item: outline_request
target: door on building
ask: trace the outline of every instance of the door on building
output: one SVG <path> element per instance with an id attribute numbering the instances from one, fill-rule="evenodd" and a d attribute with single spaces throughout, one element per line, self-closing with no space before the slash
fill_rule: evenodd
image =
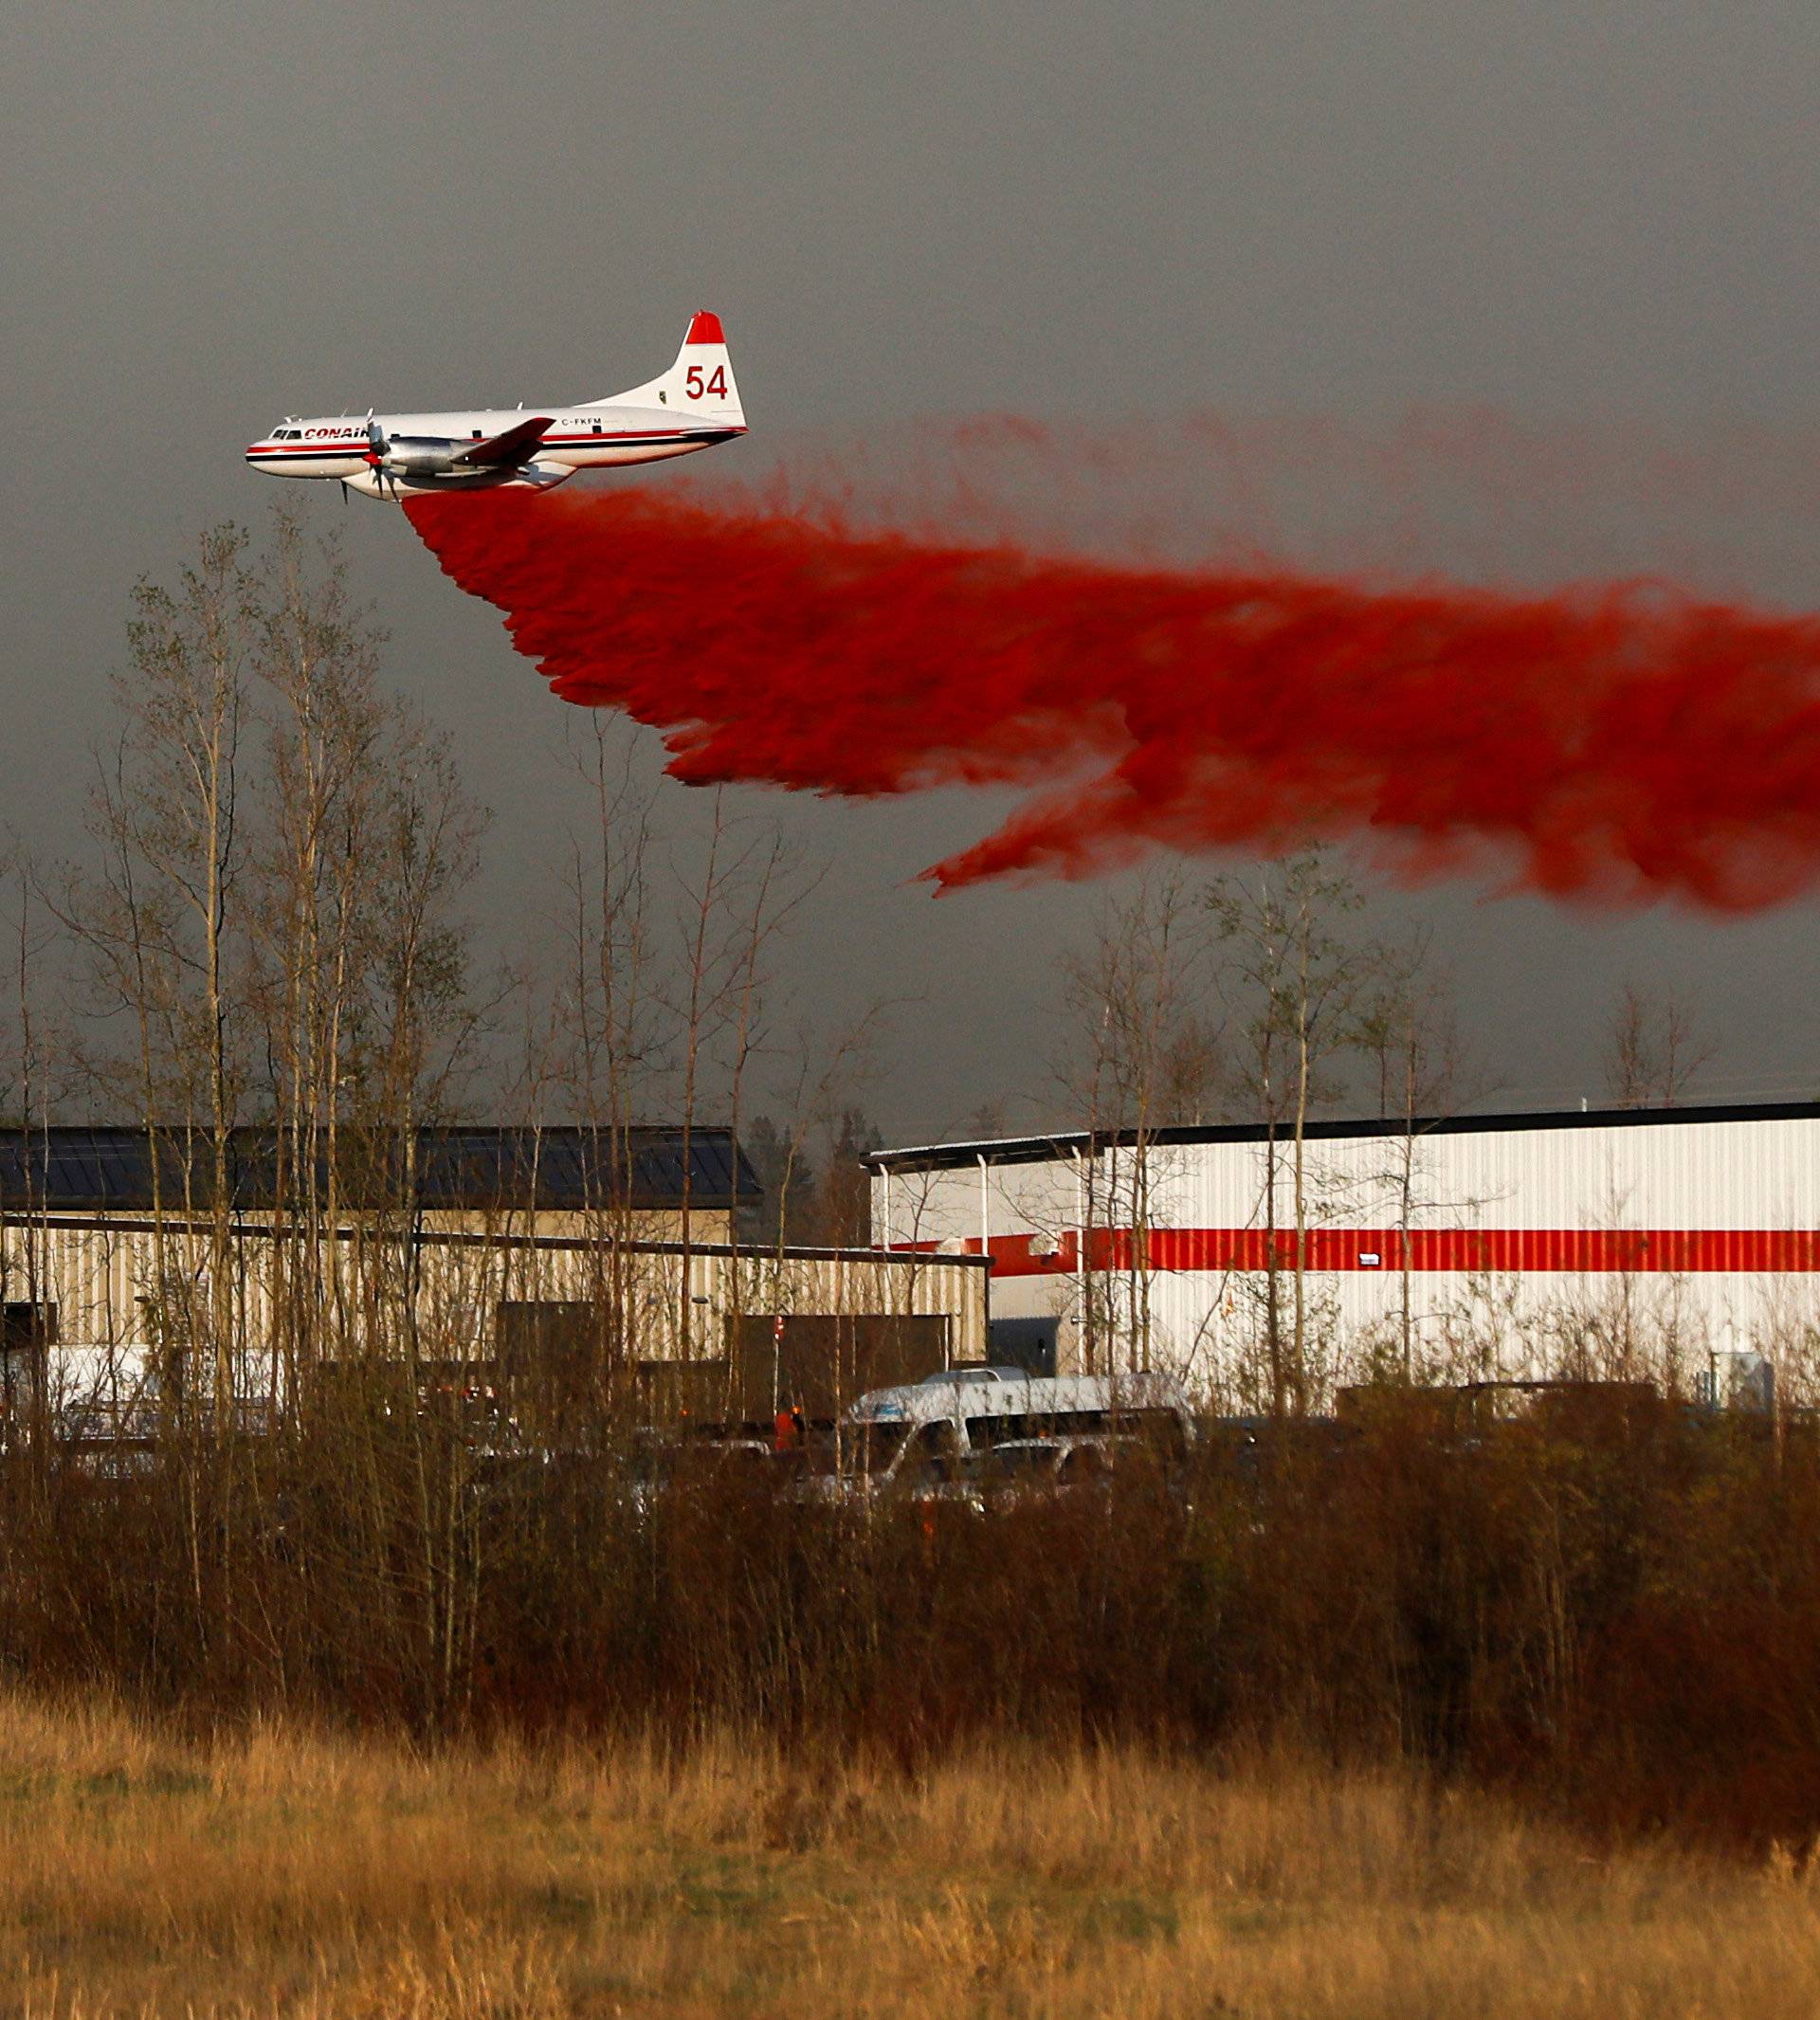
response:
<path id="1" fill-rule="evenodd" d="M 9 1429 L 25 1427 L 46 1394 L 47 1352 L 59 1342 L 58 1305 L 48 1301 L 8 1301 L 0 1304 L 0 1411 Z"/>
<path id="2" fill-rule="evenodd" d="M 799 1404 L 810 1422 L 831 1421 L 855 1397 L 870 1390 L 913 1383 L 950 1365 L 951 1319 L 947 1315 L 746 1315 L 738 1321 L 732 1356 L 738 1407 L 746 1421 L 769 1423 L 777 1409 Z"/>

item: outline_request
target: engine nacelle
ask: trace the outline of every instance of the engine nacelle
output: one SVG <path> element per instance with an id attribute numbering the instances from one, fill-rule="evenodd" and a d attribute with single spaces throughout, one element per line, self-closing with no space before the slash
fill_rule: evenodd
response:
<path id="1" fill-rule="evenodd" d="M 382 463 L 384 468 L 404 475 L 443 473 L 454 469 L 457 450 L 472 446 L 446 438 L 392 436 L 387 441 Z"/>

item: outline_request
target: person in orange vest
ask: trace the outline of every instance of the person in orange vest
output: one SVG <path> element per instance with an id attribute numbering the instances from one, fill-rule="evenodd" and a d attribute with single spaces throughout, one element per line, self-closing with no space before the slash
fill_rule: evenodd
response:
<path id="1" fill-rule="evenodd" d="M 790 1406 L 780 1398 L 774 1418 L 774 1451 L 780 1453 L 797 1448 L 797 1417 Z M 774 1380 L 780 1376 L 785 1333 L 785 1317 L 780 1311 L 773 1319 Z"/>
<path id="2" fill-rule="evenodd" d="M 779 1453 L 803 1449 L 806 1439 L 806 1421 L 802 1407 L 799 1401 L 787 1406 L 780 1405 L 774 1418 L 774 1449 Z"/>

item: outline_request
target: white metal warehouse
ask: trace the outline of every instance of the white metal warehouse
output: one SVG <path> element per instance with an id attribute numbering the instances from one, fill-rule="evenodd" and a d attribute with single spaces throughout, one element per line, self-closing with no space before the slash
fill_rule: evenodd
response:
<path id="1" fill-rule="evenodd" d="M 952 1143 L 872 1155 L 874 1238 L 893 1250 L 991 1256 L 993 1319 L 1052 1318 L 1063 1367 L 1157 1366 L 1242 1403 L 1258 1395 L 1267 1336 L 1292 1330 L 1300 1292 L 1302 1353 L 1315 1390 L 1399 1365 L 1427 1379 L 1647 1373 L 1689 1385 L 1726 1357 L 1760 1353 L 1799 1386 L 1820 1356 L 1820 1103 L 1316 1122 L 1307 1129 L 1298 1190 L 1296 1147 L 1283 1132 L 1241 1125 Z"/>

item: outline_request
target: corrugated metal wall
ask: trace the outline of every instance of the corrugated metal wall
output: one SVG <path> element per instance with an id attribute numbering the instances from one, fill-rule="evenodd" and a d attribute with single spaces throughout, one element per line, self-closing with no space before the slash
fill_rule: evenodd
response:
<path id="1" fill-rule="evenodd" d="M 235 1230 L 228 1247 L 236 1334 L 255 1359 L 271 1341 L 286 1281 L 323 1301 L 343 1300 L 355 1323 L 384 1331 L 409 1308 L 428 1354 L 485 1353 L 500 1301 L 613 1300 L 640 1357 L 662 1359 L 678 1354 L 685 1308 L 696 1352 L 718 1351 L 729 1319 L 744 1314 L 947 1317 L 954 1358 L 982 1359 L 987 1342 L 987 1273 L 979 1265 L 946 1257 L 859 1251 L 767 1251 L 608 1246 L 571 1239 L 470 1238 L 433 1233 L 409 1245 L 358 1238 L 312 1246 L 256 1225 Z M 155 1344 L 165 1312 L 175 1317 L 209 1307 L 214 1248 L 209 1228 L 34 1219 L 0 1226 L 0 1303 L 55 1307 L 59 1343 L 113 1349 Z"/>
<path id="2" fill-rule="evenodd" d="M 1432 1135 L 1322 1137 L 1304 1146 L 1310 1326 L 1336 1370 L 1355 1372 L 1368 1348 L 1410 1343 L 1410 1360 L 1465 1374 L 1535 1374 L 1582 1353 L 1619 1358 L 1640 1345 L 1690 1359 L 1750 1346 L 1775 1356 L 1820 1342 L 1820 1119 L 1778 1117 L 1580 1126 L 1459 1128 Z M 1064 1140 L 1051 1156 L 995 1162 L 990 1147 L 958 1151 L 945 1168 L 881 1170 L 874 1177 L 874 1217 L 891 1244 L 994 1254 L 993 1311 L 1003 1316 L 1058 1312 L 1077 1360 L 1096 1328 L 1101 1342 L 1217 1382 L 1256 1344 L 1266 1228 L 1295 1228 L 1290 1146 L 1278 1145 L 1275 1215 L 1266 1210 L 1266 1149 L 1256 1141 L 1176 1143 L 1084 1155 Z"/>

